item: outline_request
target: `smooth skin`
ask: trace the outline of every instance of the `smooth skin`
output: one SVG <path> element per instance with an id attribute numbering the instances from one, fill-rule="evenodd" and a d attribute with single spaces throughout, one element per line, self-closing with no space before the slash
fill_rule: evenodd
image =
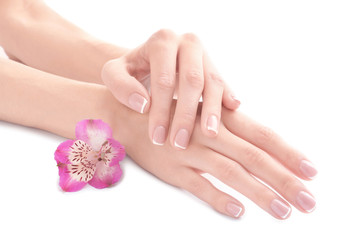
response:
<path id="1" fill-rule="evenodd" d="M 74 138 L 74 126 L 78 121 L 88 118 L 100 118 L 111 125 L 115 134 L 115 138 L 125 146 L 129 156 L 142 167 L 168 183 L 187 190 L 209 204 L 218 211 L 229 216 L 238 217 L 244 213 L 244 207 L 239 201 L 217 189 L 200 174 L 209 173 L 249 198 L 277 219 L 287 219 L 290 215 L 290 207 L 289 203 L 303 212 L 311 212 L 315 206 L 315 199 L 296 176 L 309 181 L 317 173 L 304 155 L 293 149 L 271 130 L 255 122 L 241 113 L 222 108 L 222 117 L 219 121 L 217 136 L 210 138 L 203 134 L 204 126 L 203 113 L 206 103 L 196 111 L 195 124 L 192 137 L 186 151 L 178 151 L 169 139 L 161 146 L 155 145 L 151 138 L 143 138 L 150 132 L 150 113 L 138 114 L 121 104 L 105 86 L 101 85 L 101 76 L 104 72 L 103 65 L 110 60 L 122 56 L 130 56 L 132 51 L 114 46 L 95 39 L 61 18 L 40 2 L 28 5 L 19 5 L 15 10 L 2 13 L 17 12 L 18 14 L 0 14 L 0 32 L 0 44 L 12 59 L 24 64 L 0 58 L 0 119 L 6 121 L 43 129 L 68 138 Z M 177 110 L 177 102 L 172 100 L 170 107 L 170 117 L 175 117 Z M 49 29 L 56 29 L 58 39 L 54 39 Z M 1 4 L 9 3 L 11 7 L 14 1 L 1 0 Z M 271 186 L 275 192 L 260 182 L 256 178 Z M 6 5 L 2 5 L 1 11 L 6 10 Z M 45 70 L 56 74 L 46 73 L 40 70 Z"/>
<path id="2" fill-rule="evenodd" d="M 209 137 L 214 137 L 218 134 L 222 103 L 229 109 L 236 109 L 240 103 L 229 90 L 205 52 L 199 39 L 193 34 L 186 34 L 179 36 L 169 30 L 164 29 L 157 32 L 151 36 L 149 40 L 139 47 L 126 53 L 123 57 L 107 62 L 103 69 L 102 79 L 119 101 L 138 112 L 146 112 L 151 100 L 151 107 L 149 117 L 149 136 L 154 144 L 162 145 L 166 142 L 170 124 L 170 111 L 175 92 L 178 87 L 176 110 L 172 121 L 170 133 L 170 141 L 175 148 L 186 149 L 193 130 L 200 97 L 203 96 L 203 106 L 201 116 L 203 134 Z M 145 86 L 150 79 L 151 99 Z"/>
<path id="3" fill-rule="evenodd" d="M 43 72 L 6 59 L 0 59 L 0 119 L 6 121 L 46 130 L 68 138 L 74 138 L 74 127 L 78 121 L 89 118 L 101 119 L 110 124 L 114 131 L 115 139 L 121 142 L 125 147 L 128 155 L 143 168 L 169 184 L 185 189 L 210 205 L 219 212 L 235 218 L 240 217 L 244 212 L 244 207 L 238 200 L 216 188 L 200 174 L 208 173 L 230 186 L 250 199 L 267 212 L 278 219 L 287 219 L 290 215 L 290 204 L 302 212 L 311 212 L 316 205 L 312 195 L 296 176 L 309 181 L 306 172 L 302 172 L 301 167 L 304 161 L 308 162 L 305 156 L 288 145 L 277 135 L 269 129 L 255 122 L 240 112 L 222 109 L 223 116 L 217 138 L 208 138 L 202 134 L 200 123 L 200 113 L 198 113 L 191 143 L 186 151 L 179 151 L 173 148 L 169 142 L 161 146 L 154 145 L 149 139 L 143 137 L 147 132 L 149 127 L 148 122 L 149 114 L 140 115 L 130 110 L 116 100 L 105 86 L 96 84 L 80 82 Z M 271 186 L 275 191 L 260 182 L 256 178 Z M 172 105 L 172 112 L 175 111 L 175 101 Z M 311 198 L 303 198 L 304 193 Z"/>
<path id="4" fill-rule="evenodd" d="M 210 137 L 215 137 L 218 131 L 222 105 L 229 109 L 234 110 L 239 106 L 240 102 L 228 88 L 207 55 L 199 39 L 193 34 L 184 34 L 179 36 L 169 30 L 161 30 L 155 33 L 142 45 L 134 49 L 121 48 L 104 42 L 91 36 L 64 19 L 49 8 L 41 0 L 24 1 L 0 0 L 0 15 L 7 20 L 1 22 L 2 35 L 0 39 L 0 45 L 4 47 L 9 57 L 32 67 L 54 74 L 74 79 L 102 84 L 106 84 L 115 97 L 122 103 L 137 112 L 144 113 L 150 111 L 148 136 L 154 144 L 163 145 L 169 136 L 172 146 L 178 149 L 186 149 L 194 127 L 199 100 L 203 96 L 202 128 L 204 135 Z M 176 111 L 174 116 L 170 116 L 170 109 L 175 92 L 178 85 Z M 151 88 L 151 97 L 149 92 L 146 87 Z"/>

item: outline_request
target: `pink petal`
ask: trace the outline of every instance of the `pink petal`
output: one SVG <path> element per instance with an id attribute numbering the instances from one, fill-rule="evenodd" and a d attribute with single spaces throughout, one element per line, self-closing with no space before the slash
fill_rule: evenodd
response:
<path id="1" fill-rule="evenodd" d="M 105 164 L 101 162 L 97 165 L 96 170 L 94 176 L 88 183 L 92 186 L 99 189 L 105 188 L 110 186 L 114 184 L 119 181 L 122 175 L 122 171 L 119 164 L 110 167 L 105 165 Z"/>
<path id="2" fill-rule="evenodd" d="M 68 153 L 68 157 L 69 163 L 75 164 L 79 164 L 81 162 L 89 160 L 91 161 L 94 156 L 90 154 L 94 151 L 93 150 L 90 145 L 89 145 L 85 142 L 81 140 L 75 140 L 77 141 L 73 141 L 73 143 L 70 147 Z"/>
<path id="3" fill-rule="evenodd" d="M 75 142 L 72 140 L 68 140 L 60 144 L 54 154 L 56 160 L 58 164 L 61 163 L 65 164 L 69 163 L 68 157 L 71 145 Z"/>
<path id="4" fill-rule="evenodd" d="M 125 156 L 126 155 L 124 147 L 117 141 L 114 139 L 108 139 L 108 143 L 110 146 L 110 152 L 105 154 L 106 159 L 110 160 L 108 164 L 110 165 L 108 166 L 113 166 L 119 163 Z"/>
<path id="5" fill-rule="evenodd" d="M 62 189 L 67 192 L 73 192 L 81 190 L 87 183 L 88 182 L 82 181 L 77 181 L 77 180 L 72 178 L 70 175 L 66 165 L 62 167 L 59 167 L 59 173 L 60 179 L 59 184 Z"/>
<path id="6" fill-rule="evenodd" d="M 86 119 L 88 120 L 83 120 L 76 124 L 76 138 L 80 140 L 82 140 L 90 145 L 95 151 L 99 151 L 102 145 L 108 138 L 112 138 L 112 131 L 108 124 L 99 119 L 98 120 Z"/>
<path id="7" fill-rule="evenodd" d="M 55 153 L 55 158 L 58 164 L 60 180 L 59 183 L 60 186 L 64 191 L 71 192 L 77 191 L 83 188 L 87 183 L 94 175 L 95 170 L 94 157 L 91 153 L 93 152 L 90 146 L 84 142 L 80 140 L 72 141 L 74 140 L 69 140 L 60 144 L 58 148 Z"/>

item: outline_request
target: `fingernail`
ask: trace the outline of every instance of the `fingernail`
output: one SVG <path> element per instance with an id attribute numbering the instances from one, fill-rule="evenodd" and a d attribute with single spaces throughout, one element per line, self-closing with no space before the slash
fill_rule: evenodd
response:
<path id="1" fill-rule="evenodd" d="M 215 133 L 216 136 L 218 132 L 218 120 L 216 116 L 214 115 L 212 115 L 208 118 L 207 123 L 207 130 L 212 132 Z"/>
<path id="2" fill-rule="evenodd" d="M 298 195 L 296 200 L 300 207 L 304 209 L 305 211 L 310 213 L 311 212 L 315 209 L 316 205 L 316 200 L 309 194 L 303 191 L 300 191 Z"/>
<path id="3" fill-rule="evenodd" d="M 312 179 L 317 175 L 317 171 L 312 163 L 306 160 L 302 160 L 304 161 L 301 161 L 300 166 L 300 171 L 307 177 L 311 179 Z"/>
<path id="4" fill-rule="evenodd" d="M 241 103 L 239 99 L 233 94 L 230 95 L 233 100 L 238 104 L 240 104 Z"/>
<path id="5" fill-rule="evenodd" d="M 286 204 L 281 201 L 277 199 L 275 199 L 271 202 L 270 206 L 273 212 L 278 216 L 283 219 L 287 218 L 291 211 L 291 208 L 286 205 Z"/>
<path id="6" fill-rule="evenodd" d="M 228 203 L 226 207 L 226 210 L 229 215 L 233 217 L 238 218 L 240 215 L 242 211 L 242 209 L 239 205 L 232 203 Z"/>
<path id="7" fill-rule="evenodd" d="M 166 131 L 165 127 L 161 126 L 157 126 L 154 131 L 153 136 L 153 144 L 160 145 L 164 145 L 166 138 L 165 133 L 166 135 Z"/>
<path id="8" fill-rule="evenodd" d="M 180 129 L 177 133 L 175 139 L 174 145 L 179 148 L 183 149 L 187 149 L 186 148 L 188 144 L 189 138 L 189 134 L 187 130 L 185 129 Z"/>
<path id="9" fill-rule="evenodd" d="M 145 108 L 148 101 L 144 97 L 137 93 L 134 93 L 130 95 L 128 102 L 129 102 L 129 106 L 134 110 L 140 113 L 143 113 Z"/>

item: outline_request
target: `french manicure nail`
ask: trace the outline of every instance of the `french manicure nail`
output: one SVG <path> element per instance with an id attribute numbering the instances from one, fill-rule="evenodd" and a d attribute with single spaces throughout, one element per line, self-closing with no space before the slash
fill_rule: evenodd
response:
<path id="1" fill-rule="evenodd" d="M 241 103 L 239 99 L 233 94 L 230 95 L 232 99 L 236 102 L 238 103 L 236 104 L 240 104 Z"/>
<path id="2" fill-rule="evenodd" d="M 214 115 L 212 115 L 208 118 L 207 123 L 207 130 L 212 132 L 215 133 L 216 136 L 218 132 L 218 120 L 216 116 Z"/>
<path id="3" fill-rule="evenodd" d="M 165 127 L 161 126 L 157 126 L 154 131 L 153 136 L 153 144 L 160 145 L 164 145 L 166 138 L 166 131 Z"/>
<path id="4" fill-rule="evenodd" d="M 187 130 L 185 129 L 180 129 L 177 133 L 175 139 L 174 145 L 179 148 L 183 149 L 187 149 L 186 148 L 188 144 L 189 138 L 189 134 Z"/>
<path id="5" fill-rule="evenodd" d="M 286 204 L 281 201 L 277 199 L 275 199 L 271 202 L 270 206 L 273 212 L 278 216 L 283 219 L 287 218 L 291 211 L 291 208 L 286 205 Z"/>
<path id="6" fill-rule="evenodd" d="M 311 179 L 312 179 L 317 175 L 317 171 L 312 163 L 306 160 L 302 160 L 300 164 L 300 171 L 307 177 Z"/>
<path id="7" fill-rule="evenodd" d="M 132 93 L 134 94 L 131 94 L 128 100 L 129 106 L 134 110 L 140 113 L 144 113 L 144 110 L 148 101 L 144 97 L 137 93 Z"/>
<path id="8" fill-rule="evenodd" d="M 299 205 L 302 208 L 307 212 L 311 212 L 315 209 L 316 205 L 316 200 L 309 194 L 303 191 L 300 191 L 297 196 L 296 201 Z"/>
<path id="9" fill-rule="evenodd" d="M 227 204 L 226 209 L 227 213 L 231 216 L 237 218 L 239 217 L 242 211 L 242 208 L 238 205 L 231 202 Z"/>

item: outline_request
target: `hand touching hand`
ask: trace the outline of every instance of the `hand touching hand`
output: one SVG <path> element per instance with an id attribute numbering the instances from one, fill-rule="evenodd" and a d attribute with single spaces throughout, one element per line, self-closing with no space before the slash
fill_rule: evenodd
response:
<path id="1" fill-rule="evenodd" d="M 238 200 L 214 187 L 201 173 L 208 173 L 247 197 L 268 213 L 279 219 L 285 219 L 289 217 L 291 212 L 290 204 L 305 213 L 311 212 L 315 207 L 316 203 L 314 198 L 304 185 L 296 176 L 309 181 L 317 173 L 315 169 L 305 156 L 290 146 L 271 130 L 255 122 L 240 112 L 230 111 L 223 108 L 222 119 L 219 128 L 219 132 L 217 138 L 207 138 L 201 132 L 201 124 L 198 116 L 195 126 L 191 143 L 186 151 L 176 151 L 167 141 L 163 147 L 155 146 L 146 138 L 142 137 L 144 133 L 148 131 L 147 127 L 148 115 L 139 116 L 129 115 L 130 122 L 126 129 L 131 129 L 131 133 L 125 134 L 128 141 L 126 148 L 128 153 L 135 162 L 167 183 L 183 188 L 209 204 L 219 212 L 236 218 L 243 214 L 244 207 Z M 262 183 L 258 179 L 269 185 L 272 189 Z M 123 125 L 117 129 L 124 129 Z"/>
<path id="2" fill-rule="evenodd" d="M 229 109 L 236 109 L 240 103 L 232 94 L 226 86 L 204 50 L 198 38 L 192 34 L 186 34 L 179 36 L 168 30 L 160 30 L 151 36 L 148 41 L 120 58 L 107 62 L 104 66 L 102 73 L 102 79 L 114 95 L 121 103 L 138 112 L 143 113 L 150 109 L 148 134 L 152 142 L 157 145 L 164 145 L 169 132 L 169 139 L 172 146 L 182 149 L 187 148 L 194 126 L 199 101 L 201 96 L 203 97 L 203 106 L 201 116 L 201 128 L 204 135 L 210 137 L 218 135 L 222 104 Z M 170 131 L 170 110 L 176 89 L 178 99 Z M 151 98 L 144 85 L 150 78 Z"/>

